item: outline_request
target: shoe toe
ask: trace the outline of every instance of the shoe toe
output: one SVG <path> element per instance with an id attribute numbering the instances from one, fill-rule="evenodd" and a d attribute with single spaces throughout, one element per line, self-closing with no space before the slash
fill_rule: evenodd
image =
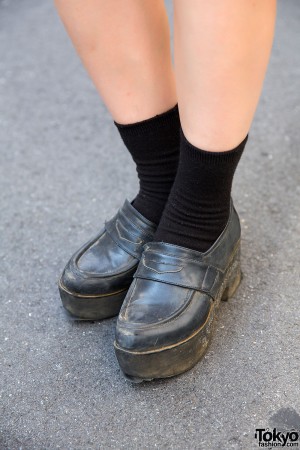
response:
<path id="1" fill-rule="evenodd" d="M 77 318 L 94 319 L 100 319 L 117 315 L 137 267 L 145 243 L 151 240 L 156 226 L 145 218 L 126 200 L 123 206 L 113 218 L 105 223 L 103 230 L 95 237 L 81 247 L 71 258 L 65 268 L 59 281 L 59 290 L 64 308 Z"/>
<path id="2" fill-rule="evenodd" d="M 137 259 L 123 251 L 110 237 L 107 233 L 103 232 L 100 236 L 88 243 L 70 259 L 64 270 L 60 280 L 60 285 L 70 292 L 76 295 L 105 295 L 129 287 L 138 262 Z"/>
<path id="3" fill-rule="evenodd" d="M 155 351 L 156 348 L 160 348 L 178 343 L 178 340 L 183 340 L 189 336 L 205 322 L 209 314 L 211 308 L 212 302 L 211 298 L 207 295 L 191 289 L 166 284 L 151 280 L 136 279 L 132 284 L 128 292 L 121 310 L 119 316 L 116 329 L 116 345 L 124 349 L 138 351 Z"/>
<path id="4" fill-rule="evenodd" d="M 137 259 L 127 253 L 112 240 L 108 233 L 103 233 L 100 237 L 87 248 L 77 259 L 76 264 L 79 271 L 88 273 L 92 275 L 94 274 L 103 277 L 113 275 L 128 270 L 128 268 L 137 264 Z"/>

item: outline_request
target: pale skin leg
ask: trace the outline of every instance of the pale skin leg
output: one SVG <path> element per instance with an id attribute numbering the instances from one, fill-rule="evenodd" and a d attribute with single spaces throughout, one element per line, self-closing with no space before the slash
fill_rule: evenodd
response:
<path id="1" fill-rule="evenodd" d="M 98 91 L 115 121 L 124 124 L 134 123 L 167 111 L 177 103 L 174 74 L 171 61 L 170 48 L 169 26 L 163 0 L 55 0 L 56 7 L 75 46 Z"/>
<path id="2" fill-rule="evenodd" d="M 185 135 L 192 144 L 205 150 L 219 151 L 232 149 L 242 141 L 248 132 L 258 103 L 273 41 L 276 10 L 276 0 L 173 0 L 175 13 L 175 66 L 177 96 L 171 62 L 168 25 L 163 0 L 55 0 L 56 5 L 75 46 L 106 105 L 116 121 L 122 123 L 133 123 L 166 111 L 176 104 L 178 98 L 182 127 Z"/>
<path id="3" fill-rule="evenodd" d="M 175 55 L 175 73 L 179 108 L 182 127 L 186 138 L 194 145 L 202 149 L 212 151 L 223 151 L 233 149 L 243 140 L 248 132 L 259 100 L 272 46 L 276 11 L 276 0 L 173 0 L 174 7 Z"/>

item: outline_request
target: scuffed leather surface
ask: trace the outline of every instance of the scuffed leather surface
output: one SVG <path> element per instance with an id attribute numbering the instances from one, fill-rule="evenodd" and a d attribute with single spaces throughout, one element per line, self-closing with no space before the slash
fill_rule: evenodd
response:
<path id="1" fill-rule="evenodd" d="M 71 258 L 65 268 L 61 278 L 61 284 L 72 293 L 83 295 L 103 295 L 112 293 L 129 287 L 134 273 L 142 253 L 144 244 L 152 240 L 155 229 L 155 225 L 150 222 L 135 210 L 127 199 L 123 206 L 113 218 L 105 224 L 105 226 L 96 237 L 92 239 L 82 246 Z"/>
<path id="2" fill-rule="evenodd" d="M 174 344 L 191 336 L 207 319 L 214 300 L 221 286 L 230 257 L 240 239 L 240 224 L 238 216 L 232 204 L 228 223 L 220 237 L 206 253 L 202 253 L 182 247 L 160 242 L 151 242 L 146 245 L 132 284 L 125 299 L 119 315 L 116 332 L 116 342 L 118 346 L 131 351 L 146 351 Z"/>

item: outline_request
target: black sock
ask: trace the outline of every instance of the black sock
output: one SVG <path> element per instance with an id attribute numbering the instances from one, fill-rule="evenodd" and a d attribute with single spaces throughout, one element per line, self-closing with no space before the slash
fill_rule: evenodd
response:
<path id="1" fill-rule="evenodd" d="M 115 123 L 126 146 L 135 162 L 140 184 L 139 192 L 132 205 L 145 217 L 154 223 L 158 224 L 175 178 L 178 165 L 180 138 L 180 122 L 179 120 L 178 105 L 166 112 L 146 120 L 132 124 L 126 125 Z"/>
<path id="2" fill-rule="evenodd" d="M 180 159 L 177 174 L 166 206 L 154 238 L 155 241 L 161 241 L 204 252 L 209 249 L 219 236 L 225 227 L 229 217 L 232 182 L 235 170 L 239 161 L 248 138 L 248 135 L 235 149 L 224 152 L 212 152 L 201 150 L 189 143 L 181 131 Z"/>

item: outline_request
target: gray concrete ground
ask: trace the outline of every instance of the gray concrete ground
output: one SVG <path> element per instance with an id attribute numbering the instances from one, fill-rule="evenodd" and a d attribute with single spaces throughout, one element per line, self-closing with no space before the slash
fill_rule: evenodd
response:
<path id="1" fill-rule="evenodd" d="M 1 274 L 0 352 L 1 378 L 0 449 L 180 449 L 256 449 L 259 445 L 254 437 L 255 429 L 271 427 L 300 428 L 300 359 L 299 295 L 300 227 L 300 166 L 299 162 L 300 124 L 300 5 L 298 0 L 280 0 L 278 7 L 277 35 L 262 97 L 251 131 L 246 153 L 241 161 L 235 182 L 234 197 L 243 224 L 243 258 L 244 280 L 236 296 L 227 304 L 222 304 L 212 345 L 205 358 L 191 371 L 174 379 L 133 386 L 121 376 L 113 350 L 115 319 L 97 323 L 75 323 L 65 318 L 55 282 L 71 253 L 101 227 L 104 220 L 113 214 L 126 197 L 132 198 L 137 188 L 134 167 L 120 140 L 112 122 L 83 69 L 50 2 L 35 0 L 0 0 L 0 116 Z"/>

